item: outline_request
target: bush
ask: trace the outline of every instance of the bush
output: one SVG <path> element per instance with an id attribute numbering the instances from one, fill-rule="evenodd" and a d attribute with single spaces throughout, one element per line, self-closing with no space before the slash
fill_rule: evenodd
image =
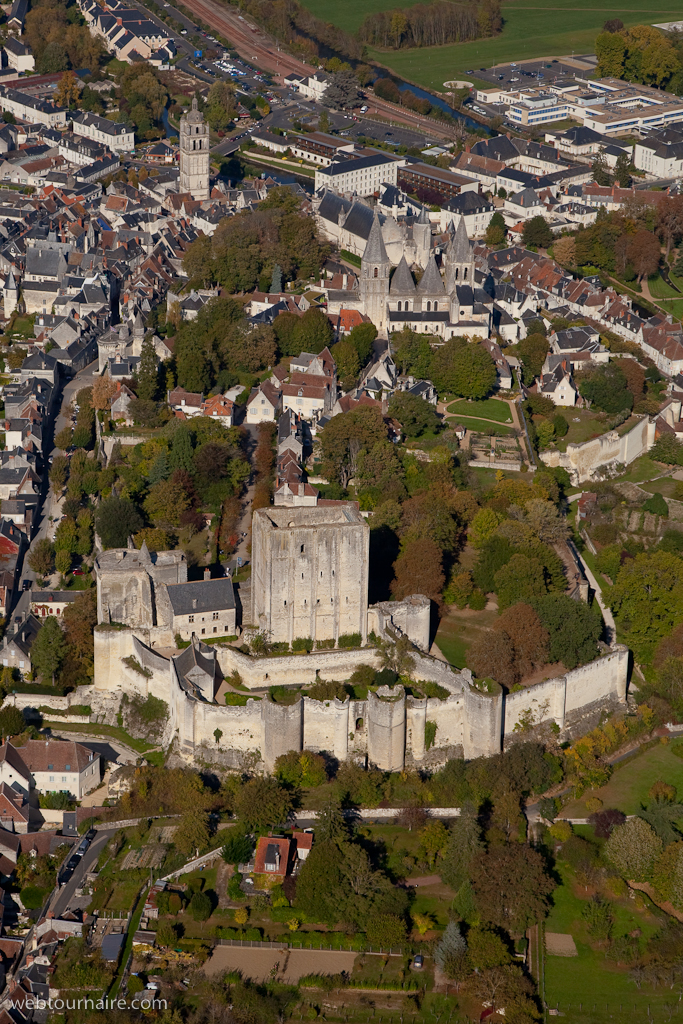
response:
<path id="1" fill-rule="evenodd" d="M 209 895 L 203 892 L 196 892 L 192 897 L 188 908 L 191 915 L 195 921 L 202 922 L 207 920 L 211 915 L 213 909 L 212 905 L 212 901 Z"/>
<path id="2" fill-rule="evenodd" d="M 487 597 L 481 589 L 475 588 L 469 598 L 468 603 L 469 607 L 473 610 L 484 610 L 487 603 Z"/>
<path id="3" fill-rule="evenodd" d="M 28 910 L 40 910 L 48 894 L 48 890 L 35 886 L 27 886 L 21 890 L 20 896 L 23 906 Z"/>
<path id="4" fill-rule="evenodd" d="M 360 633 L 353 633 L 351 634 L 343 634 L 338 637 L 338 647 L 347 649 L 360 647 L 362 642 L 362 638 Z"/>
<path id="5" fill-rule="evenodd" d="M 667 503 L 663 496 L 660 492 L 656 492 L 644 503 L 643 508 L 645 511 L 663 518 L 668 518 L 669 511 Z"/>
<path id="6" fill-rule="evenodd" d="M 313 650 L 314 643 L 313 639 L 305 637 L 294 638 L 292 642 L 292 652 L 304 652 L 309 653 Z"/>

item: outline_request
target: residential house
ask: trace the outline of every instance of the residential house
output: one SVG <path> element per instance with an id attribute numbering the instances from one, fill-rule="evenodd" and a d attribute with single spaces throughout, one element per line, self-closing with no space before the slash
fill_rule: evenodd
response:
<path id="1" fill-rule="evenodd" d="M 209 638 L 217 636 L 234 636 L 236 632 L 236 608 L 232 581 L 230 577 L 211 579 L 205 576 L 205 580 L 167 585 L 167 591 L 173 614 L 172 623 L 173 632 L 185 640 L 189 640 L 194 636 Z"/>

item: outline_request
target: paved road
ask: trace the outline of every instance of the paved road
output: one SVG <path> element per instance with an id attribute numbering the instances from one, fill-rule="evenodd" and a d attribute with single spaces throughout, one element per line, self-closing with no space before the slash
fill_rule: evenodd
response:
<path id="1" fill-rule="evenodd" d="M 53 897 L 49 908 L 57 919 L 68 909 L 71 900 L 75 897 L 75 890 L 80 887 L 88 871 L 95 865 L 102 850 L 109 841 L 116 829 L 114 828 L 110 831 L 100 831 L 93 840 L 85 854 L 81 858 L 71 877 Z"/>

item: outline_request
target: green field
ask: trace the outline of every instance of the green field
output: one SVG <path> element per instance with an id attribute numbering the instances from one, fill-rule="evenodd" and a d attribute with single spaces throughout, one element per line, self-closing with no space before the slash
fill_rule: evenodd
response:
<path id="1" fill-rule="evenodd" d="M 638 989 L 625 970 L 606 959 L 603 951 L 589 941 L 582 912 L 586 901 L 576 895 L 573 874 L 561 863 L 556 866 L 562 883 L 553 894 L 553 908 L 545 924 L 546 931 L 573 934 L 578 953 L 576 957 L 545 956 L 545 999 L 550 1008 L 558 1007 L 568 1024 L 596 1024 L 607 1020 L 640 1022 L 648 1020 L 663 1021 L 668 1018 L 667 1007 L 675 1002 L 665 986 L 654 990 L 649 985 Z M 610 903 L 614 919 L 613 935 L 622 936 L 638 928 L 644 937 L 648 937 L 659 928 L 664 915 L 655 915 L 649 901 L 643 901 L 638 909 L 633 901 L 627 898 Z"/>
<path id="2" fill-rule="evenodd" d="M 493 423 L 487 420 L 482 420 L 466 416 L 459 414 L 457 418 L 448 417 L 446 422 L 452 425 L 456 423 L 460 423 L 468 429 L 488 435 L 493 434 L 500 436 L 511 434 L 513 432 L 512 428 L 500 423 Z"/>
<path id="3" fill-rule="evenodd" d="M 447 407 L 448 413 L 467 418 L 476 417 L 494 420 L 500 423 L 512 423 L 512 417 L 508 403 L 495 399 L 486 399 L 479 401 L 457 400 Z"/>
<path id="4" fill-rule="evenodd" d="M 461 610 L 452 605 L 441 621 L 435 639 L 437 645 L 449 662 L 457 668 L 462 668 L 466 666 L 466 652 L 473 642 L 481 635 L 482 631 L 490 627 L 498 617 L 496 611 L 475 611 L 468 609 Z"/>
<path id="5" fill-rule="evenodd" d="M 524 4 L 511 3 L 503 6 L 504 30 L 498 37 L 466 43 L 418 49 L 385 52 L 369 49 L 369 57 L 407 79 L 437 90 L 443 90 L 443 83 L 470 70 L 513 60 L 519 61 L 536 57 L 594 53 L 594 41 L 604 22 L 611 17 L 618 17 L 627 25 L 675 20 L 683 16 L 683 0 L 672 0 L 649 7 L 636 0 L 603 0 L 599 7 L 583 3 L 578 8 L 568 0 L 553 3 L 528 0 Z M 355 31 L 368 13 L 409 5 L 396 4 L 396 0 L 373 0 L 369 3 L 358 0 L 349 0 L 341 6 L 331 0 L 303 0 L 304 5 L 316 15 L 349 31 Z"/>
<path id="6" fill-rule="evenodd" d="M 679 794 L 683 794 L 683 758 L 674 755 L 670 745 L 661 744 L 630 760 L 616 769 L 607 785 L 598 790 L 588 792 L 583 800 L 573 800 L 563 808 L 562 815 L 568 817 L 578 817 L 587 816 L 585 798 L 597 796 L 606 808 L 617 808 L 628 814 L 637 813 L 643 804 L 647 802 L 648 791 L 656 781 L 661 780 L 676 787 Z"/>
<path id="7" fill-rule="evenodd" d="M 676 299 L 681 297 L 681 293 L 669 285 L 659 273 L 657 276 L 648 279 L 648 284 L 650 292 L 653 298 L 658 300 L 672 298 Z"/>

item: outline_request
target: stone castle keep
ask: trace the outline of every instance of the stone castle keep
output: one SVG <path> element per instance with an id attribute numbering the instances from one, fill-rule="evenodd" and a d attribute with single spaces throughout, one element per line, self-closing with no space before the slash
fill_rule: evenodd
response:
<path id="1" fill-rule="evenodd" d="M 600 659 L 566 674 L 508 695 L 478 690 L 468 669 L 458 671 L 429 655 L 430 601 L 421 595 L 367 607 L 369 527 L 352 502 L 307 508 L 266 508 L 254 512 L 251 602 L 243 612 L 245 628 L 268 631 L 274 639 L 290 641 L 300 636 L 331 642 L 351 633 L 360 634 L 362 647 L 317 649 L 309 654 L 287 654 L 252 657 L 226 642 L 211 646 L 201 640 L 215 628 L 223 630 L 223 618 L 235 607 L 230 579 L 187 582 L 183 553 L 124 549 L 102 552 L 96 562 L 99 625 L 95 628 L 95 685 L 80 688 L 61 702 L 91 705 L 96 720 L 115 722 L 124 695 L 154 696 L 166 702 L 168 715 L 160 742 L 187 761 L 200 760 L 227 767 L 272 767 L 278 755 L 305 748 L 393 771 L 409 766 L 436 765 L 453 756 L 492 756 L 514 737 L 517 723 L 556 721 L 564 738 L 592 726 L 599 711 L 626 700 L 629 651 L 618 645 Z M 439 684 L 447 694 L 442 699 L 407 696 L 402 686 L 380 688 L 362 700 L 315 700 L 303 695 L 292 706 L 274 703 L 267 692 L 272 685 L 309 686 L 320 679 L 345 681 L 360 664 L 381 668 L 374 636 L 392 641 L 404 634 L 415 644 L 413 678 Z M 236 671 L 252 694 L 241 707 L 217 703 L 216 696 L 224 679 Z M 174 644 L 180 613 L 195 609 L 183 619 L 191 645 L 179 652 Z M 426 723 L 436 724 L 435 745 L 426 750 Z M 30 708 L 36 697 L 17 694 L 14 703 Z"/>

